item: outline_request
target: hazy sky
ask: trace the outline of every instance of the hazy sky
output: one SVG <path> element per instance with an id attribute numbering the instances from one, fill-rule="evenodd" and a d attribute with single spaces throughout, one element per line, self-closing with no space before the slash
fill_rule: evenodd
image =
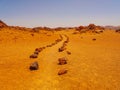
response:
<path id="1" fill-rule="evenodd" d="M 98 25 L 120 25 L 120 0 L 0 0 L 0 19 L 4 21 L 9 25 L 16 25 L 29 27 L 42 26 L 54 27 L 65 26 L 72 26 L 87 25 L 90 23 L 94 23 Z"/>

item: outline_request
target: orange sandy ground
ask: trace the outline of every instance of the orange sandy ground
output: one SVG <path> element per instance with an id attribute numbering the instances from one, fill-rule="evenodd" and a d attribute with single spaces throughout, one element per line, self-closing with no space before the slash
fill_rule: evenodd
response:
<path id="1" fill-rule="evenodd" d="M 54 32 L 54 33 L 46 31 L 42 31 L 39 33 L 34 33 L 34 36 L 31 35 L 32 32 L 15 30 L 7 30 L 5 29 L 0 31 L 0 86 L 1 90 L 120 90 L 120 34 L 113 31 L 107 30 L 100 34 L 87 33 L 79 34 L 71 34 L 75 31 L 74 30 Z M 57 39 L 60 38 L 58 34 L 65 34 L 69 37 L 70 41 L 67 46 L 67 50 L 63 52 L 58 52 L 58 48 L 61 47 L 63 42 L 65 41 L 66 37 L 63 36 L 63 41 L 60 42 L 52 47 L 47 48 L 40 53 L 38 58 L 36 59 L 30 59 L 29 56 L 34 52 L 35 48 L 45 46 L 52 43 Z M 29 68 L 30 64 L 35 61 L 38 61 L 39 65 L 39 70 L 35 71 L 30 71 Z M 63 57 L 65 57 L 64 56 L 68 58 L 68 64 L 64 65 L 61 66 L 57 64 L 58 62 L 58 58 Z M 57 75 L 58 71 L 63 68 L 68 69 L 68 73 L 60 76 Z M 67 55 L 66 51 L 70 51 L 72 55 Z M 96 37 L 96 41 L 91 40 Z"/>

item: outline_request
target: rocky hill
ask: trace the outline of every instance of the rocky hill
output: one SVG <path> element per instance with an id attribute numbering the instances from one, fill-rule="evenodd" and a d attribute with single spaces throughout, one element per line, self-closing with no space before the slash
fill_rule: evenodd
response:
<path id="1" fill-rule="evenodd" d="M 0 19 L 0 27 L 7 27 L 7 24 L 6 24 L 2 21 Z"/>

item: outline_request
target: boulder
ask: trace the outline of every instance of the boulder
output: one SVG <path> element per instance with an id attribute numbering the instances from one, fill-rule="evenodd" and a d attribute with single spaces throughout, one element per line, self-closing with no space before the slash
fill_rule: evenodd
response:
<path id="1" fill-rule="evenodd" d="M 47 45 L 47 47 L 52 47 L 52 45 Z"/>
<path id="2" fill-rule="evenodd" d="M 34 54 L 30 55 L 30 58 L 37 58 L 38 56 L 38 54 Z"/>
<path id="3" fill-rule="evenodd" d="M 96 38 L 91 39 L 94 41 L 96 41 Z"/>
<path id="4" fill-rule="evenodd" d="M 67 64 L 67 58 L 63 57 L 58 59 L 59 63 L 57 64 L 62 65 Z"/>
<path id="5" fill-rule="evenodd" d="M 43 49 L 44 48 L 36 48 L 35 51 L 41 52 Z"/>
<path id="6" fill-rule="evenodd" d="M 31 64 L 29 68 L 31 70 L 38 70 L 39 67 L 38 62 L 35 62 L 31 63 Z"/>
<path id="7" fill-rule="evenodd" d="M 69 56 L 71 53 L 70 51 L 66 51 Z"/>

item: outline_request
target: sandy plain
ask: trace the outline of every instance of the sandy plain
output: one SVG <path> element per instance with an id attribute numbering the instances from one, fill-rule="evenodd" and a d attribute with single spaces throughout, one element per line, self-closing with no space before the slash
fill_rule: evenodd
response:
<path id="1" fill-rule="evenodd" d="M 0 31 L 0 86 L 1 90 L 120 90 L 120 33 L 116 33 L 115 31 L 111 30 L 105 30 L 104 32 L 99 34 L 87 32 L 88 33 L 80 33 L 72 34 L 76 31 L 74 30 L 68 30 L 54 31 L 54 32 L 42 30 L 38 33 L 31 32 L 27 31 L 3 29 L 1 30 Z M 34 59 L 29 58 L 30 55 L 34 52 L 35 48 L 42 47 L 44 46 L 46 47 L 43 51 L 39 54 L 38 58 Z M 66 50 L 62 52 L 58 52 L 58 50 L 66 39 L 67 38 L 63 35 L 67 35 L 69 38 L 69 42 L 67 43 Z M 36 60 L 39 64 L 39 69 L 34 71 L 30 71 L 29 68 L 30 64 Z M 66 65 L 58 65 L 58 58 L 60 58 L 61 57 L 66 57 L 68 60 Z M 64 38 L 58 43 L 54 45 L 51 47 L 47 47 L 46 46 L 55 42 L 55 40 L 60 38 L 60 34 Z M 67 69 L 68 71 L 66 74 L 58 76 L 58 71 L 61 69 Z M 67 55 L 66 51 L 72 52 L 71 53 L 71 55 Z M 94 38 L 97 40 L 92 40 Z"/>

